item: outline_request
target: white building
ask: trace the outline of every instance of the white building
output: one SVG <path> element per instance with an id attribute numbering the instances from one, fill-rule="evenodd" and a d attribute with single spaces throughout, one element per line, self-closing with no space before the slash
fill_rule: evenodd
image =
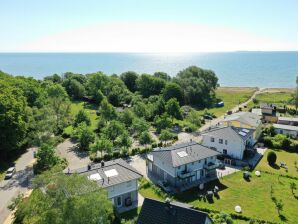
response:
<path id="1" fill-rule="evenodd" d="M 208 130 L 202 133 L 203 141 L 203 145 L 213 149 L 225 155 L 227 155 L 235 159 L 243 159 L 244 153 L 245 150 L 250 148 L 254 144 L 253 135 L 254 131 L 253 129 L 239 128 L 231 126 L 225 126 L 221 127 L 215 127 Z"/>
<path id="2" fill-rule="evenodd" d="M 96 181 L 102 188 L 106 189 L 109 198 L 119 212 L 123 212 L 137 207 L 138 203 L 138 180 L 142 175 L 122 159 L 118 159 L 87 166 L 67 173 L 78 173 L 87 176 L 89 180 Z"/>
<path id="3" fill-rule="evenodd" d="M 281 124 L 273 124 L 274 129 L 276 134 L 281 134 L 288 135 L 294 138 L 297 138 L 298 136 L 298 126 L 294 126 Z"/>

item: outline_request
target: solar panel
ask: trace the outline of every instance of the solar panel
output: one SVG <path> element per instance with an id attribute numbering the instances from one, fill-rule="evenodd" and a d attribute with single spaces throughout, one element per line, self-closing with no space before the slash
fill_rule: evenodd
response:
<path id="1" fill-rule="evenodd" d="M 97 181 L 102 179 L 100 175 L 98 174 L 100 173 L 94 173 L 96 174 L 92 174 L 89 176 L 88 177 L 89 180 L 93 180 Z"/>
<path id="2" fill-rule="evenodd" d="M 104 172 L 107 177 L 111 177 L 119 175 L 118 174 L 118 173 L 116 169 L 112 169 L 110 170 L 104 171 Z"/>
<path id="3" fill-rule="evenodd" d="M 178 156 L 182 158 L 183 157 L 185 157 L 189 155 L 185 152 L 187 151 L 179 151 L 181 152 L 177 152 Z"/>
<path id="4" fill-rule="evenodd" d="M 248 133 L 250 131 L 247 129 L 242 129 L 242 132 Z"/>
<path id="5" fill-rule="evenodd" d="M 241 131 L 238 133 L 242 136 L 246 136 L 247 133 Z"/>

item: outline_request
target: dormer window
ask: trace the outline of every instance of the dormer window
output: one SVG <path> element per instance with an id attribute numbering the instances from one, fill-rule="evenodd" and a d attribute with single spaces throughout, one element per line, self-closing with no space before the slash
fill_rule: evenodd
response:
<path id="1" fill-rule="evenodd" d="M 219 139 L 219 144 L 223 144 L 223 139 Z"/>
<path id="2" fill-rule="evenodd" d="M 211 137 L 211 142 L 214 142 L 215 141 L 214 137 Z"/>

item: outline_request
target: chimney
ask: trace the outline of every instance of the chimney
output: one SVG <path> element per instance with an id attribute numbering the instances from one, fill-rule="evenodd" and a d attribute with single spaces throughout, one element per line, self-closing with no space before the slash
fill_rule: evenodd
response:
<path id="1" fill-rule="evenodd" d="M 103 159 L 101 162 L 101 167 L 104 167 L 105 164 Z"/>
<path id="2" fill-rule="evenodd" d="M 190 139 L 190 142 L 192 142 L 192 139 Z"/>
<path id="3" fill-rule="evenodd" d="M 89 163 L 87 166 L 88 171 L 89 170 L 91 170 L 91 165 Z"/>

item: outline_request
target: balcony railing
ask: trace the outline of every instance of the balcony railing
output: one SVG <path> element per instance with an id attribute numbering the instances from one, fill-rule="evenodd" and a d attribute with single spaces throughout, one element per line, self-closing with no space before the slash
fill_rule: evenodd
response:
<path id="1" fill-rule="evenodd" d="M 204 167 L 205 169 L 210 170 L 218 168 L 220 164 L 218 163 L 207 163 L 209 164 L 205 164 Z"/>
<path id="2" fill-rule="evenodd" d="M 194 172 L 185 170 L 186 171 L 182 171 L 179 175 L 178 173 L 178 177 L 182 179 L 190 177 L 195 175 L 195 173 Z"/>

